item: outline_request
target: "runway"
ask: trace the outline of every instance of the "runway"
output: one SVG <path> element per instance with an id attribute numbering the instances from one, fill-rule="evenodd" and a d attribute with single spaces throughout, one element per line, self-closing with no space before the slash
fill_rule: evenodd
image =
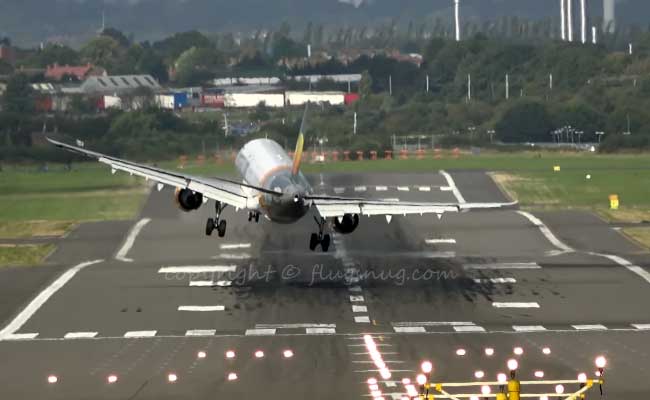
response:
<path id="1" fill-rule="evenodd" d="M 608 356 L 606 395 L 622 400 L 650 394 L 648 340 L 650 333 L 648 255 L 600 220 L 582 213 L 531 213 L 515 209 L 426 216 L 394 217 L 389 224 L 384 217 L 362 217 L 359 228 L 350 235 L 335 234 L 329 253 L 308 251 L 309 234 L 317 228 L 310 215 L 292 226 L 273 225 L 262 218 L 258 224 L 248 222 L 246 213 L 226 208 L 227 237 L 205 237 L 203 228 L 215 205 L 210 202 L 192 214 L 175 209 L 170 191 L 153 191 L 136 222 L 83 225 L 65 240 L 52 259 L 62 274 L 39 288 L 4 321 L 0 337 L 0 391 L 2 398 L 95 399 L 250 398 L 257 396 L 274 399 L 306 397 L 353 399 L 372 398 L 365 380 L 375 377 L 382 397 L 398 399 L 407 392 L 401 378 L 414 378 L 421 360 L 433 360 L 435 379 L 448 381 L 471 380 L 479 368 L 494 379 L 509 357 L 519 358 L 521 379 L 535 379 L 533 372 L 542 370 L 549 379 L 575 379 L 579 371 L 593 374 L 596 355 Z M 500 202 L 508 200 L 483 172 L 433 171 L 427 174 L 314 175 L 309 178 L 318 193 L 420 201 L 463 202 Z M 363 345 L 363 334 L 373 335 L 392 377 L 383 379 Z M 523 348 L 522 355 L 513 355 L 514 346 Z M 484 349 L 494 348 L 494 355 L 487 356 Z"/>

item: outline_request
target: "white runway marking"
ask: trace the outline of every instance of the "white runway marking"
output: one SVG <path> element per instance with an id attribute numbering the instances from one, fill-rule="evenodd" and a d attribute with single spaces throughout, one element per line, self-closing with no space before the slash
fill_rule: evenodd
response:
<path id="1" fill-rule="evenodd" d="M 212 306 L 179 306 L 177 311 L 205 312 L 218 311 L 224 311 L 226 308 L 222 305 L 216 305 Z"/>
<path id="2" fill-rule="evenodd" d="M 202 287 L 209 287 L 214 286 L 214 282 L 212 281 L 190 281 L 189 286 Z"/>
<path id="3" fill-rule="evenodd" d="M 233 244 L 224 244 L 220 245 L 220 249 L 224 250 L 241 249 L 246 249 L 251 247 L 251 243 L 235 243 Z"/>
<path id="4" fill-rule="evenodd" d="M 158 270 L 158 273 L 165 274 L 171 273 L 172 274 L 182 274 L 184 273 L 189 274 L 212 273 L 218 273 L 235 272 L 237 267 L 236 265 L 215 265 L 209 266 L 205 265 L 201 266 L 197 265 L 189 265 L 187 266 L 177 266 L 163 267 Z"/>
<path id="5" fill-rule="evenodd" d="M 452 188 L 448 186 L 441 186 L 440 189 L 442 191 L 452 191 Z"/>
<path id="6" fill-rule="evenodd" d="M 425 242 L 427 244 L 456 244 L 456 240 L 452 238 L 440 238 L 438 239 L 426 239 Z"/>
<path id="7" fill-rule="evenodd" d="M 493 301 L 492 306 L 496 308 L 540 308 L 539 304 L 535 302 L 494 302 Z"/>
<path id="8" fill-rule="evenodd" d="M 147 331 L 130 331 L 125 333 L 124 336 L 126 338 L 141 338 L 152 337 L 156 336 L 157 331 L 155 330 L 151 330 Z"/>
<path id="9" fill-rule="evenodd" d="M 93 338 L 97 336 L 98 332 L 70 332 L 65 334 L 64 339 L 76 339 L 89 338 Z"/>
<path id="10" fill-rule="evenodd" d="M 49 298 L 59 290 L 81 270 L 89 266 L 102 262 L 104 260 L 95 260 L 79 264 L 71 268 L 64 273 L 41 292 L 4 328 L 0 332 L 0 341 L 13 334 L 17 331 L 46 303 Z"/>
<path id="11" fill-rule="evenodd" d="M 363 296 L 356 295 L 352 295 L 351 297 L 350 295 L 350 301 L 353 302 L 363 302 L 365 301 Z"/>
<path id="12" fill-rule="evenodd" d="M 370 321 L 369 316 L 355 316 L 354 319 L 355 323 L 370 323 Z"/>
<path id="13" fill-rule="evenodd" d="M 266 336 L 275 335 L 276 331 L 276 329 L 248 329 L 244 332 L 246 336 Z"/>
<path id="14" fill-rule="evenodd" d="M 421 326 L 394 326 L 393 328 L 396 333 L 422 333 L 426 332 L 425 328 Z"/>
<path id="15" fill-rule="evenodd" d="M 271 328 L 275 329 L 280 328 L 290 329 L 303 328 L 335 328 L 337 324 L 330 324 L 308 323 L 291 323 L 287 324 L 256 324 L 255 327 L 257 329 L 266 329 Z"/>
<path id="16" fill-rule="evenodd" d="M 144 227 L 146 225 L 152 220 L 148 218 L 144 218 L 137 222 L 128 234 L 126 239 L 124 243 L 116 255 L 114 259 L 125 262 L 133 262 L 133 259 L 125 257 L 133 246 L 136 238 Z"/>
<path id="17" fill-rule="evenodd" d="M 337 194 L 341 194 L 345 192 L 345 188 L 343 187 L 336 187 L 335 186 L 334 191 Z"/>
<path id="18" fill-rule="evenodd" d="M 362 290 L 363 289 L 359 286 L 352 286 L 347 289 L 351 292 L 361 292 Z"/>
<path id="19" fill-rule="evenodd" d="M 474 282 L 479 284 L 484 283 L 515 283 L 517 282 L 515 278 L 506 278 L 500 277 L 498 278 L 476 278 L 475 277 Z"/>
<path id="20" fill-rule="evenodd" d="M 483 327 L 479 326 L 454 326 L 453 329 L 457 332 L 486 332 L 486 331 Z"/>
<path id="21" fill-rule="evenodd" d="M 585 325 L 572 325 L 573 328 L 577 330 L 607 330 L 608 328 L 603 325 L 599 324 L 589 324 Z"/>
<path id="22" fill-rule="evenodd" d="M 306 334 L 311 335 L 321 335 L 332 334 L 336 334 L 336 332 L 335 328 L 306 328 Z"/>
<path id="23" fill-rule="evenodd" d="M 358 186 L 354 188 L 355 192 L 365 192 L 367 190 L 366 186 Z"/>
<path id="24" fill-rule="evenodd" d="M 456 252 L 452 251 L 440 251 L 438 252 L 426 252 L 426 253 L 422 255 L 426 258 L 434 259 L 437 258 L 455 258 L 456 256 Z"/>
<path id="25" fill-rule="evenodd" d="M 397 189 L 399 191 L 410 191 L 410 188 L 407 186 L 398 186 Z"/>
<path id="26" fill-rule="evenodd" d="M 635 328 L 641 330 L 650 330 L 650 324 L 630 324 Z"/>
<path id="27" fill-rule="evenodd" d="M 535 263 L 489 263 L 487 264 L 467 264 L 462 267 L 466 270 L 514 270 L 525 269 L 541 269 L 542 267 Z"/>
<path id="28" fill-rule="evenodd" d="M 211 257 L 213 259 L 238 260 L 243 260 L 251 258 L 251 255 L 247 253 L 235 254 L 229 253 L 226 253 L 222 254 L 216 255 Z"/>
<path id="29" fill-rule="evenodd" d="M 513 329 L 518 332 L 533 332 L 546 331 L 546 328 L 540 325 L 526 325 L 522 326 L 513 326 Z"/>
<path id="30" fill-rule="evenodd" d="M 419 191 L 424 192 L 429 192 L 431 191 L 431 187 L 427 186 L 421 186 L 417 189 L 419 189 Z"/>
<path id="31" fill-rule="evenodd" d="M 386 191 L 388 190 L 387 186 L 377 186 L 376 189 L 376 191 Z"/>
<path id="32" fill-rule="evenodd" d="M 633 264 L 627 260 L 615 255 L 599 254 L 601 256 L 609 259 L 615 262 L 631 271 L 639 276 L 647 282 L 650 283 L 650 273 L 641 267 Z"/>
<path id="33" fill-rule="evenodd" d="M 34 339 L 40 334 L 36 333 L 13 333 L 1 338 L 0 340 L 29 340 Z"/>
<path id="34" fill-rule="evenodd" d="M 216 281 L 214 285 L 220 287 L 228 287 L 232 286 L 232 281 L 225 280 Z"/>
<path id="35" fill-rule="evenodd" d="M 391 324 L 396 327 L 399 326 L 403 327 L 410 326 L 473 326 L 476 324 L 472 322 L 460 321 L 421 321 L 417 322 L 395 322 Z"/>
<path id="36" fill-rule="evenodd" d="M 551 231 L 541 220 L 530 213 L 522 210 L 517 210 L 517 213 L 525 217 L 534 225 L 538 228 L 541 232 L 554 246 L 563 251 L 567 253 L 576 251 L 574 249 L 565 244 L 554 235 Z"/>
<path id="37" fill-rule="evenodd" d="M 438 172 L 446 179 L 447 183 L 448 186 L 453 193 L 459 203 L 466 203 L 466 201 L 457 187 L 453 179 L 450 174 L 443 170 L 442 170 Z"/>
<path id="38" fill-rule="evenodd" d="M 352 306 L 352 312 L 355 313 L 364 313 L 368 312 L 367 310 L 367 306 L 353 305 Z"/>
<path id="39" fill-rule="evenodd" d="M 199 329 L 197 330 L 187 330 L 185 335 L 188 336 L 201 337 L 210 336 L 214 336 L 216 331 L 217 330 L 203 329 L 204 330 Z"/>

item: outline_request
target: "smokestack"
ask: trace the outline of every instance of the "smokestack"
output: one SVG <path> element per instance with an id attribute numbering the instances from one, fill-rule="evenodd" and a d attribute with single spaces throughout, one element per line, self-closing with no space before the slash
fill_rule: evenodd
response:
<path id="1" fill-rule="evenodd" d="M 573 0 L 567 0 L 567 12 L 568 34 L 568 41 L 573 43 Z"/>
<path id="2" fill-rule="evenodd" d="M 615 0 L 603 0 L 604 9 L 603 13 L 604 17 L 603 25 L 603 31 L 607 33 L 612 33 L 615 31 L 616 27 L 615 4 Z"/>
<path id="3" fill-rule="evenodd" d="M 562 21 L 561 26 L 562 24 L 562 40 L 566 40 L 566 0 L 560 0 L 560 18 Z"/>
<path id="4" fill-rule="evenodd" d="M 580 0 L 581 2 L 581 39 L 583 44 L 586 44 L 587 40 L 587 24 L 586 5 L 586 1 L 588 0 Z"/>
<path id="5" fill-rule="evenodd" d="M 459 6 L 460 0 L 454 0 L 455 10 L 455 29 L 456 41 L 460 41 L 460 23 Z"/>

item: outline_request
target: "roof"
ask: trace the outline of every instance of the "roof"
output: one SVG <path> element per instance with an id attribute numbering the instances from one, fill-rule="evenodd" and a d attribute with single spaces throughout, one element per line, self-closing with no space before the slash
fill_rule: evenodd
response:
<path id="1" fill-rule="evenodd" d="M 160 89 L 159 83 L 150 75 L 114 75 L 112 76 L 91 76 L 86 79 L 81 86 L 81 90 L 86 94 L 93 93 L 105 93 L 110 94 L 122 92 L 127 92 L 142 87 L 149 88 L 155 90 Z"/>
<path id="2" fill-rule="evenodd" d="M 55 65 L 48 66 L 45 73 L 45 77 L 57 80 L 61 80 L 65 75 L 69 75 L 74 76 L 78 79 L 81 80 L 85 79 L 89 72 L 96 68 L 94 65 L 90 64 L 79 66 L 62 65 L 54 64 Z"/>

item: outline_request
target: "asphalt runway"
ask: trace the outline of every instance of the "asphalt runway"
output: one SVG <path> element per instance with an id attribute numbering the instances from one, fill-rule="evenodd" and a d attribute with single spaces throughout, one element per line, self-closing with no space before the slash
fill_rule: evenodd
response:
<path id="1" fill-rule="evenodd" d="M 574 379 L 580 371 L 593 375 L 596 355 L 607 356 L 605 395 L 618 399 L 638 399 L 650 394 L 648 341 L 650 332 L 648 255 L 600 220 L 580 213 L 529 213 L 514 209 L 428 216 L 394 217 L 389 224 L 384 217 L 362 217 L 360 227 L 350 235 L 334 234 L 329 253 L 308 251 L 309 234 L 317 228 L 310 216 L 291 226 L 273 225 L 262 218 L 258 224 L 248 222 L 246 213 L 225 209 L 228 230 L 225 238 L 204 236 L 205 219 L 214 212 L 211 201 L 193 214 L 176 210 L 170 190 L 153 191 L 136 222 L 83 225 L 66 239 L 51 260 L 67 272 L 32 294 L 33 302 L 19 305 L 4 321 L 0 339 L 0 398 L 95 399 L 248 398 L 373 398 L 366 379 L 375 378 L 382 397 L 398 399 L 408 391 L 401 379 L 414 379 L 420 361 L 430 359 L 435 364 L 434 379 L 442 381 L 471 381 L 479 369 L 492 381 L 498 372 L 505 372 L 507 358 L 519 359 L 521 379 L 535 380 L 534 371 L 543 371 L 546 379 Z M 483 172 L 450 171 L 449 176 L 435 172 L 428 174 L 315 175 L 310 178 L 316 192 L 374 198 L 397 198 L 410 201 L 471 202 L 508 201 Z M 383 378 L 364 344 L 363 334 L 372 335 L 391 377 Z M 514 347 L 521 347 L 524 354 L 513 354 Z M 487 356 L 484 349 L 494 348 L 494 355 Z"/>

